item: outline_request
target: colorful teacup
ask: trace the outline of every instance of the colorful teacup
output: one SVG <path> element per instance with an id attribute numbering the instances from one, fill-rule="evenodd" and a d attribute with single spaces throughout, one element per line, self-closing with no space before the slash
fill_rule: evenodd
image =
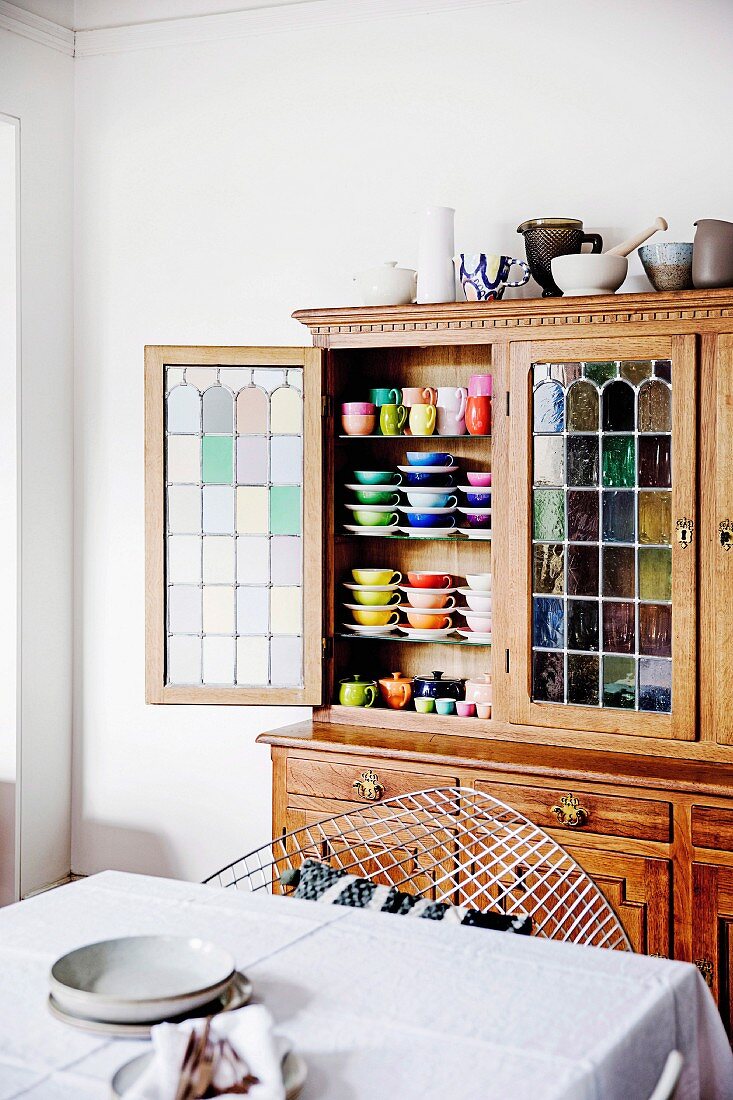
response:
<path id="1" fill-rule="evenodd" d="M 339 694 L 339 701 L 341 705 L 359 707 L 371 707 L 375 704 L 377 695 L 376 684 L 374 680 L 364 680 L 358 675 L 340 681 Z"/>
<path id="2" fill-rule="evenodd" d="M 463 700 L 456 702 L 456 708 L 457 714 L 461 717 L 474 717 L 476 712 L 476 707 L 474 703 Z"/>
<path id="3" fill-rule="evenodd" d="M 467 301 L 501 300 L 506 287 L 522 287 L 530 279 L 530 269 L 528 264 L 518 259 L 498 254 L 461 254 L 454 259 L 458 274 Z M 513 281 L 509 279 L 510 269 L 516 265 L 523 269 L 523 278 Z"/>
<path id="4" fill-rule="evenodd" d="M 407 408 L 403 405 L 399 404 L 383 404 L 380 410 L 379 423 L 381 431 L 383 435 L 398 435 L 402 433 L 408 416 Z"/>
<path id="5" fill-rule="evenodd" d="M 441 611 L 410 608 L 405 607 L 403 610 L 408 621 L 413 628 L 420 630 L 442 630 L 452 625 L 452 616 Z"/>
<path id="6" fill-rule="evenodd" d="M 361 605 L 370 607 L 389 606 L 398 604 L 400 601 L 399 593 L 394 590 L 380 591 L 379 588 L 365 586 L 360 589 L 353 589 L 349 590 L 349 598 L 353 598 L 356 603 Z"/>
<path id="7" fill-rule="evenodd" d="M 472 486 L 481 487 L 490 487 L 492 484 L 492 472 L 476 471 L 467 471 L 466 476 L 468 481 Z"/>
<path id="8" fill-rule="evenodd" d="M 371 585 L 386 586 L 394 583 L 398 584 L 403 580 L 403 576 L 401 572 L 388 568 L 381 568 L 368 567 L 364 568 L 356 568 L 352 569 L 351 573 L 353 580 L 356 584 L 366 586 Z"/>
<path id="9" fill-rule="evenodd" d="M 437 391 L 431 387 L 407 387 L 402 389 L 402 404 L 408 407 L 418 404 L 435 404 L 437 400 Z"/>
<path id="10" fill-rule="evenodd" d="M 410 408 L 409 415 L 409 425 L 412 436 L 427 436 L 432 435 L 436 424 L 436 407 L 432 404 L 415 404 Z"/>
<path id="11" fill-rule="evenodd" d="M 417 509 L 406 509 L 404 510 L 409 526 L 417 528 L 453 528 L 457 525 L 454 514 L 437 514 L 430 512 Z"/>
<path id="12" fill-rule="evenodd" d="M 399 472 L 393 471 L 376 471 L 354 470 L 354 478 L 357 483 L 365 485 L 399 485 L 402 480 L 402 476 Z"/>
<path id="13" fill-rule="evenodd" d="M 407 575 L 409 583 L 412 587 L 419 588 L 440 589 L 453 587 L 453 578 L 451 575 L 426 571 L 409 571 Z"/>
<path id="14" fill-rule="evenodd" d="M 373 412 L 372 414 L 342 414 L 341 421 L 344 434 L 349 435 L 373 435 L 376 423 L 376 416 Z"/>
<path id="15" fill-rule="evenodd" d="M 429 467 L 416 467 L 405 472 L 405 481 L 407 485 L 414 486 L 444 487 L 453 488 L 453 482 L 452 475 L 448 474 L 439 474 L 431 473 Z"/>
<path id="16" fill-rule="evenodd" d="M 426 714 L 434 712 L 435 704 L 435 699 L 428 697 L 417 697 L 414 701 L 416 711 Z"/>
<path id="17" fill-rule="evenodd" d="M 386 608 L 352 608 L 351 613 L 354 620 L 357 624 L 364 626 L 383 627 L 389 625 L 396 625 L 399 621 L 399 615 L 397 611 Z"/>
<path id="18" fill-rule="evenodd" d="M 449 467 L 454 465 L 455 461 L 452 455 L 444 452 L 421 452 L 407 452 L 406 457 L 409 465 L 423 468 L 436 467 Z"/>
<path id="19" fill-rule="evenodd" d="M 376 388 L 369 391 L 369 401 L 376 406 L 380 407 L 384 405 L 393 404 L 401 405 L 401 390 L 396 388 Z"/>
<path id="20" fill-rule="evenodd" d="M 354 522 L 360 526 L 381 526 L 385 527 L 394 526 L 400 521 L 397 513 L 386 511 L 377 511 L 373 509 L 365 508 L 360 508 L 352 511 Z"/>
<path id="21" fill-rule="evenodd" d="M 468 586 L 473 590 L 480 592 L 486 592 L 490 593 L 492 590 L 492 573 L 480 573 L 478 574 L 467 574 L 465 578 Z M 408 573 L 408 579 L 412 575 Z M 410 584 L 414 583 L 410 578 Z"/>
<path id="22" fill-rule="evenodd" d="M 438 714 L 443 715 L 450 715 L 455 713 L 456 701 L 452 698 L 441 697 L 435 700 L 435 707 Z"/>
<path id="23" fill-rule="evenodd" d="M 441 611 L 446 612 L 454 609 L 456 604 L 455 598 L 444 594 L 440 592 L 432 593 L 427 593 L 423 590 L 417 589 L 413 591 L 408 590 L 405 594 L 410 605 L 418 611 Z M 404 604 L 403 609 L 408 610 Z"/>
<path id="24" fill-rule="evenodd" d="M 393 491 L 386 490 L 364 489 L 354 490 L 354 495 L 356 499 L 360 504 L 369 505 L 396 505 L 399 501 L 399 494 Z"/>
<path id="25" fill-rule="evenodd" d="M 457 497 L 453 494 L 449 492 L 431 491 L 430 492 L 405 490 L 405 494 L 409 504 L 416 508 L 435 508 L 450 507 L 457 504 Z"/>

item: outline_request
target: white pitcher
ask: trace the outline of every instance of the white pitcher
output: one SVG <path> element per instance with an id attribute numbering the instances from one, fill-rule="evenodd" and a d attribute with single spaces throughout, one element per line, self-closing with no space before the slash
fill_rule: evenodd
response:
<path id="1" fill-rule="evenodd" d="M 437 435 L 461 435 L 466 433 L 465 414 L 468 393 L 466 387 L 437 387 Z"/>
<path id="2" fill-rule="evenodd" d="M 454 248 L 454 221 L 455 209 L 448 207 L 432 206 L 426 208 L 423 217 L 419 247 L 417 290 L 417 303 L 435 303 L 456 301 L 455 271 L 453 262 Z"/>

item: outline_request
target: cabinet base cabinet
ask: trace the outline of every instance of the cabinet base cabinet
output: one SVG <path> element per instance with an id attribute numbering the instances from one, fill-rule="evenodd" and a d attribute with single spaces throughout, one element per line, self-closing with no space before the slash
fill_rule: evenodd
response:
<path id="1" fill-rule="evenodd" d="M 733 981 L 733 866 L 721 866 L 710 864 L 694 863 L 692 871 L 693 893 L 693 910 L 692 927 L 693 961 L 698 967 L 717 1000 L 729 1036 L 733 1036 L 733 1005 L 731 1001 L 731 985 Z"/>

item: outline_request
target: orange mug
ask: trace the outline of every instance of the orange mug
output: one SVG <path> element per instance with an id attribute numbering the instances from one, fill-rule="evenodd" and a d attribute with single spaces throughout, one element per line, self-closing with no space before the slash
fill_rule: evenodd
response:
<path id="1" fill-rule="evenodd" d="M 418 404 L 427 404 L 436 405 L 437 401 L 437 390 L 429 386 L 423 387 L 403 387 L 402 394 L 402 404 L 408 407 Z"/>
<path id="2" fill-rule="evenodd" d="M 465 420 L 467 431 L 473 435 L 489 435 L 491 431 L 491 398 L 487 396 L 471 396 L 467 398 Z"/>

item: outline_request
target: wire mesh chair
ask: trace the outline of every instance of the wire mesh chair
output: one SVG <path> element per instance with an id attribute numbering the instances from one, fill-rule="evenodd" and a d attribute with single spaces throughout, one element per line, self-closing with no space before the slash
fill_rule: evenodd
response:
<path id="1" fill-rule="evenodd" d="M 345 871 L 436 900 L 481 910 L 531 917 L 535 936 L 601 947 L 631 951 L 630 943 L 615 913 L 591 879 L 549 835 L 526 819 L 521 813 L 488 795 L 459 785 L 422 791 L 368 804 L 287 833 L 232 863 L 205 880 L 206 884 L 251 891 L 292 892 L 292 873 L 309 857 Z"/>

